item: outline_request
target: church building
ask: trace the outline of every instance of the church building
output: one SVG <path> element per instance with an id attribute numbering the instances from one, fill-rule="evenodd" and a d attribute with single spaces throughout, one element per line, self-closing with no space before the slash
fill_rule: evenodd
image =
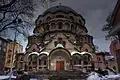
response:
<path id="1" fill-rule="evenodd" d="M 59 5 L 47 9 L 43 14 L 39 15 L 35 22 L 35 27 L 32 35 L 28 37 L 28 43 L 26 48 L 26 52 L 22 58 L 18 60 L 22 60 L 23 62 L 23 66 L 20 67 L 23 68 L 27 70 L 41 70 L 60 71 L 78 70 L 80 71 L 88 71 L 94 68 L 95 66 L 94 55 L 95 57 L 95 51 L 93 43 L 93 37 L 89 35 L 88 36 L 88 31 L 86 27 L 85 26 L 85 20 L 82 16 L 72 9 L 66 6 L 60 5 Z"/>

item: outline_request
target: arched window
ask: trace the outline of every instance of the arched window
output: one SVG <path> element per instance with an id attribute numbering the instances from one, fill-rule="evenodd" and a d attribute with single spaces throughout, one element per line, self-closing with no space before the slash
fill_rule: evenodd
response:
<path id="1" fill-rule="evenodd" d="M 66 23 L 64 24 L 65 30 L 69 30 L 70 28 L 70 24 L 68 23 Z"/>
<path id="2" fill-rule="evenodd" d="M 49 31 L 49 25 L 46 25 L 45 30 L 45 31 Z"/>
<path id="3" fill-rule="evenodd" d="M 44 65 L 46 65 L 46 61 L 48 60 L 44 60 Z"/>
<path id="4" fill-rule="evenodd" d="M 71 27 L 71 31 L 75 32 L 75 27 L 72 23 Z"/>
<path id="5" fill-rule="evenodd" d="M 47 65 L 47 55 L 45 54 L 43 54 L 39 56 L 39 65 Z"/>
<path id="6" fill-rule="evenodd" d="M 87 42 L 87 37 L 85 35 L 84 40 L 84 42 Z"/>
<path id="7" fill-rule="evenodd" d="M 39 58 L 39 65 L 41 65 L 41 60 Z"/>
<path id="8" fill-rule="evenodd" d="M 30 65 L 29 69 L 32 69 L 34 67 L 35 68 L 37 64 L 37 55 L 32 54 L 32 56 L 31 54 L 28 58 L 29 64 Z"/>
<path id="9" fill-rule="evenodd" d="M 72 59 L 73 57 L 72 61 L 73 59 L 73 64 L 76 65 L 81 65 L 81 56 L 78 54 L 73 54 Z"/>
<path id="10" fill-rule="evenodd" d="M 79 64 L 81 64 L 81 59 L 79 59 Z"/>
<path id="11" fill-rule="evenodd" d="M 80 23 L 82 23 L 80 19 L 79 22 Z"/>
<path id="12" fill-rule="evenodd" d="M 70 16 L 70 20 L 74 21 L 74 20 L 73 16 Z"/>
<path id="13" fill-rule="evenodd" d="M 57 27 L 55 27 L 55 23 L 52 23 L 51 26 L 51 30 L 53 30 Z"/>
<path id="14" fill-rule="evenodd" d="M 84 65 L 88 65 L 88 57 L 89 56 L 85 55 L 83 57 L 83 63 Z"/>
<path id="15" fill-rule="evenodd" d="M 60 22 L 58 24 L 58 29 L 62 29 L 63 28 L 63 24 L 64 23 Z"/>
<path id="16" fill-rule="evenodd" d="M 51 17 L 49 15 L 46 19 L 47 21 L 51 20 Z"/>
<path id="17" fill-rule="evenodd" d="M 85 49 L 86 52 L 88 52 L 88 49 Z"/>
<path id="18" fill-rule="evenodd" d="M 62 15 L 56 15 L 56 18 L 64 18 L 64 16 Z"/>
<path id="19" fill-rule="evenodd" d="M 83 42 L 83 38 L 81 36 L 80 38 L 80 42 Z"/>

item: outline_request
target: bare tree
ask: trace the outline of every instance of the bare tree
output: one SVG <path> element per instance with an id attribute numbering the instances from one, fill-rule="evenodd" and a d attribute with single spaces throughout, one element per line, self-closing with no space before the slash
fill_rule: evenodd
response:
<path id="1" fill-rule="evenodd" d="M 18 32 L 22 33 L 18 28 L 18 27 L 22 28 L 26 28 L 29 26 L 27 25 L 26 27 L 26 23 L 25 18 L 30 17 L 28 18 L 32 18 L 33 16 L 33 12 L 31 11 L 34 11 L 33 4 L 32 0 L 1 0 L 0 3 L 1 4 L 0 7 L 0 33 L 4 31 L 7 31 L 8 28 L 10 28 L 14 30 L 16 29 Z M 25 35 L 24 32 L 23 34 Z"/>
<path id="2" fill-rule="evenodd" d="M 107 34 L 105 36 L 106 40 L 110 40 L 115 39 L 118 37 L 110 35 L 110 31 L 111 31 L 113 27 L 111 25 L 111 18 L 112 14 L 110 13 L 111 14 L 107 17 L 106 21 L 107 23 L 103 26 L 102 31 L 107 32 Z"/>
<path id="3" fill-rule="evenodd" d="M 35 24 L 31 24 L 31 21 L 34 16 L 34 13 L 36 4 L 39 4 L 44 7 L 44 6 L 50 4 L 48 3 L 52 3 L 58 0 L 0 0 L 0 34 L 4 32 L 7 33 L 9 29 L 16 30 L 20 33 L 24 35 L 24 36 L 28 36 L 29 29 L 33 28 L 33 25 Z"/>

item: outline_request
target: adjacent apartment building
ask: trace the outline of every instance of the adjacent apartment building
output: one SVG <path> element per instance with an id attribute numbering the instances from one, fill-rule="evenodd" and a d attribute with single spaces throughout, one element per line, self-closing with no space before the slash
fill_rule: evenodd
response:
<path id="1" fill-rule="evenodd" d="M 17 42 L 10 42 L 7 47 L 6 55 L 5 64 L 5 68 L 6 70 L 11 68 L 15 68 L 16 58 L 15 58 L 17 53 L 22 52 L 23 48 L 23 46 Z"/>
<path id="2" fill-rule="evenodd" d="M 113 11 L 110 22 L 109 25 L 110 23 L 110 27 L 109 36 L 116 36 L 117 38 L 115 40 L 111 41 L 110 47 L 110 51 L 113 56 L 115 57 L 116 61 L 114 62 L 117 62 L 118 71 L 120 71 L 120 0 L 118 0 L 116 5 Z"/>
<path id="3" fill-rule="evenodd" d="M 6 49 L 9 42 L 9 41 L 1 37 L 0 38 L 0 72 L 1 74 L 4 70 L 5 59 L 6 53 Z"/>

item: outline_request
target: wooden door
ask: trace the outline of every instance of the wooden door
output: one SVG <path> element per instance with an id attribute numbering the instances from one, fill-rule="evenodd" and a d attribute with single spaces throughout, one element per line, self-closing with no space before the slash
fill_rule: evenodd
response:
<path id="1" fill-rule="evenodd" d="M 64 61 L 60 61 L 60 70 L 62 70 L 63 72 L 64 68 Z"/>
<path id="2" fill-rule="evenodd" d="M 57 61 L 56 64 L 56 71 L 59 71 L 57 72 L 64 70 L 64 61 Z"/>
<path id="3" fill-rule="evenodd" d="M 58 60 L 56 63 L 56 71 L 59 72 L 60 70 L 60 64 Z"/>

